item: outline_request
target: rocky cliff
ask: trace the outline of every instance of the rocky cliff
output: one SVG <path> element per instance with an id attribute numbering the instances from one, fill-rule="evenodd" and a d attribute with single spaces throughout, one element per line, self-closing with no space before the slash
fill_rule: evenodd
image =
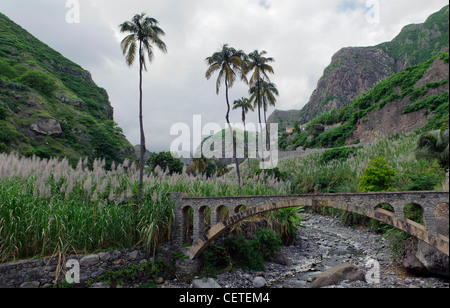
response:
<path id="1" fill-rule="evenodd" d="M 0 14 L 0 152 L 14 151 L 27 156 L 34 155 L 46 158 L 51 157 L 68 157 L 72 162 L 77 161 L 80 157 L 105 158 L 107 163 L 135 158 L 134 150 L 114 120 L 113 111 L 107 92 L 95 84 L 90 73 L 38 40 L 4 15 Z"/>
<path id="2" fill-rule="evenodd" d="M 297 120 L 302 124 L 307 123 L 320 114 L 349 105 L 361 94 L 370 90 L 374 85 L 395 73 L 403 71 L 406 67 L 419 64 L 449 48 L 449 5 L 430 16 L 423 24 L 415 24 L 404 27 L 400 34 L 391 41 L 372 47 L 353 47 L 343 48 L 334 55 L 330 64 L 325 71 L 309 101 L 303 109 L 298 111 L 299 116 Z M 269 118 L 274 123 L 282 121 L 286 117 L 292 118 L 293 111 L 285 112 L 279 110 Z"/>
<path id="3" fill-rule="evenodd" d="M 317 88 L 312 95 L 310 101 L 300 113 L 300 123 L 306 123 L 322 113 L 341 108 L 352 103 L 355 98 L 371 89 L 377 82 L 390 76 L 396 72 L 395 60 L 382 50 L 377 48 L 343 48 L 333 56 L 331 64 L 326 69 L 322 78 L 319 80 Z"/>

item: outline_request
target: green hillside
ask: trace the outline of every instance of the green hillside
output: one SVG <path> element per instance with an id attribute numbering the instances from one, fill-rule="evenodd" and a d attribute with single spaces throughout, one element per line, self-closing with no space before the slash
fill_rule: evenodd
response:
<path id="1" fill-rule="evenodd" d="M 447 49 L 449 45 L 449 6 L 447 5 L 437 12 L 433 14 L 422 24 L 414 24 L 404 27 L 400 34 L 392 41 L 381 44 L 375 47 L 382 49 L 392 57 L 398 64 L 399 68 L 416 65 L 428 60 L 431 55 L 435 55 Z"/>
<path id="2" fill-rule="evenodd" d="M 396 105 L 402 106 L 399 111 L 390 111 L 400 124 L 401 117 L 416 112 L 424 115 L 424 123 L 415 125 L 414 129 L 418 131 L 427 131 L 440 129 L 448 126 L 449 114 L 449 78 L 448 73 L 449 53 L 442 53 L 425 62 L 408 68 L 404 71 L 396 74 L 378 83 L 371 91 L 359 96 L 351 105 L 321 115 L 313 119 L 303 132 L 294 132 L 294 137 L 288 138 L 289 134 L 284 134 L 280 140 L 280 149 L 285 149 L 289 146 L 309 148 L 330 148 L 343 146 L 350 143 L 360 143 L 356 138 L 351 138 L 358 129 L 373 133 L 374 130 L 379 129 L 376 125 L 364 125 L 371 122 L 383 123 L 383 118 L 375 113 L 389 107 L 394 110 Z M 391 123 L 393 128 L 386 135 L 398 133 L 398 123 Z"/>
<path id="3" fill-rule="evenodd" d="M 37 39 L 5 16 L 0 14 L 0 152 L 15 151 L 27 156 L 35 155 L 46 158 L 51 157 L 67 157 L 73 162 L 87 155 L 90 159 L 103 158 L 109 163 L 135 157 L 133 148 L 113 119 L 113 111 L 106 91 L 95 84 L 89 72 L 80 67 Z"/>

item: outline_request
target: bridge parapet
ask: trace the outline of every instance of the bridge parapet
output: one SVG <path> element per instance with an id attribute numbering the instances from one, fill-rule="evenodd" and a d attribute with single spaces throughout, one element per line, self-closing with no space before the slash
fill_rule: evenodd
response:
<path id="1" fill-rule="evenodd" d="M 399 192 L 377 193 L 343 194 L 286 195 L 270 196 L 247 196 L 191 198 L 184 194 L 172 194 L 171 198 L 176 202 L 175 217 L 172 242 L 181 246 L 185 243 L 195 242 L 190 251 L 190 257 L 195 258 L 215 239 L 232 226 L 246 219 L 261 213 L 285 208 L 300 207 L 328 207 L 355 213 L 378 220 L 404 231 L 416 237 L 443 252 L 449 254 L 448 231 L 449 217 L 448 219 L 449 192 L 430 191 L 432 192 Z M 421 207 L 423 211 L 423 226 L 405 218 L 404 208 L 411 203 Z M 379 206 L 388 204 L 393 208 L 393 212 L 385 211 Z M 189 224 L 189 210 L 193 217 Z M 207 216 L 211 217 L 207 224 L 206 220 Z"/>

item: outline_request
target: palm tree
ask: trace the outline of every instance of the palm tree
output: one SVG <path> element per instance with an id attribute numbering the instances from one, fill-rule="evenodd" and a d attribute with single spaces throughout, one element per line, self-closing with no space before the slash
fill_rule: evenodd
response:
<path id="1" fill-rule="evenodd" d="M 138 199 L 140 203 L 142 192 L 144 168 L 144 156 L 146 151 L 145 142 L 145 138 L 143 122 L 143 92 L 142 88 L 143 78 L 143 70 L 147 71 L 146 58 L 147 54 L 148 61 L 152 62 L 154 55 L 154 45 L 163 52 L 167 54 L 167 49 L 165 44 L 160 37 L 165 35 L 164 31 L 158 26 L 158 22 L 156 19 L 146 16 L 146 13 L 141 13 L 134 16 L 131 21 L 127 21 L 119 25 L 121 33 L 129 33 L 129 35 L 124 38 L 121 43 L 122 52 L 126 59 L 128 66 L 131 66 L 134 62 L 136 58 L 136 54 L 138 52 L 140 68 L 140 79 L 139 90 L 140 94 L 139 109 L 140 133 L 141 137 L 140 168 L 140 182 Z"/>
<path id="2" fill-rule="evenodd" d="M 423 158 L 438 159 L 441 165 L 447 169 L 448 169 L 449 165 L 449 129 L 445 129 L 447 130 L 435 131 L 424 133 L 419 137 L 415 154 L 417 158 Z"/>
<path id="3" fill-rule="evenodd" d="M 238 100 L 235 100 L 234 103 L 233 110 L 236 110 L 240 108 L 242 109 L 242 119 L 244 126 L 244 142 L 247 134 L 246 129 L 246 116 L 250 110 L 254 112 L 254 108 L 248 98 L 242 98 Z M 248 160 L 249 172 L 251 171 L 250 161 L 248 145 L 248 135 L 247 138 L 247 146 L 246 144 Z"/>
<path id="4" fill-rule="evenodd" d="M 264 80 L 261 80 L 249 90 L 251 95 L 250 100 L 251 104 L 256 107 L 258 103 L 258 87 L 259 89 L 259 94 L 261 99 L 261 103 L 264 111 L 264 122 L 267 130 L 267 113 L 269 106 L 275 106 L 277 101 L 276 96 L 279 96 L 279 92 L 276 85 L 273 83 L 268 82 Z"/>
<path id="5" fill-rule="evenodd" d="M 216 84 L 216 93 L 219 94 L 222 82 L 225 82 L 226 100 L 228 108 L 226 118 L 233 141 L 233 155 L 235 159 L 238 182 L 241 188 L 241 183 L 238 159 L 236 153 L 236 142 L 229 119 L 231 108 L 229 100 L 229 88 L 231 88 L 238 77 L 244 82 L 248 83 L 245 74 L 245 65 L 246 55 L 243 51 L 234 49 L 226 44 L 224 44 L 221 50 L 215 53 L 210 57 L 206 58 L 206 62 L 209 67 L 206 72 L 205 77 L 209 80 L 215 72 L 219 72 Z"/>
<path id="6" fill-rule="evenodd" d="M 258 107 L 258 111 L 260 127 L 262 133 L 262 129 L 261 106 L 262 108 L 261 99 L 261 90 L 260 92 L 261 85 L 261 81 L 264 79 L 270 82 L 270 79 L 267 74 L 269 73 L 274 74 L 274 69 L 268 64 L 276 61 L 270 57 L 268 58 L 264 56 L 268 53 L 265 51 L 260 51 L 256 50 L 248 55 L 247 68 L 248 72 L 251 72 L 250 87 L 252 88 L 256 85 Z M 264 183 L 266 180 L 266 176 L 264 168 L 264 158 L 263 161 L 263 169 Z M 259 143 L 262 145 L 262 142 Z"/>

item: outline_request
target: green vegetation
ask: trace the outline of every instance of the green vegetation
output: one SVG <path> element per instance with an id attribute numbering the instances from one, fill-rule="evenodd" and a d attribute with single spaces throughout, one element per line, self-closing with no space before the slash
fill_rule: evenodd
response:
<path id="1" fill-rule="evenodd" d="M 182 173 L 184 164 L 177 158 L 174 158 L 170 152 L 162 152 L 160 153 L 152 153 L 148 161 L 148 165 L 150 166 L 151 170 L 155 170 L 155 169 L 158 165 L 162 170 L 166 170 L 168 167 L 169 173 L 171 175 L 175 173 Z"/>
<path id="2" fill-rule="evenodd" d="M 241 189 L 234 181 L 214 176 L 207 180 L 203 176 L 184 173 L 171 175 L 157 168 L 154 172 L 144 175 L 143 200 L 140 208 L 135 207 L 139 184 L 139 172 L 135 163 L 131 163 L 127 160 L 117 166 L 113 163 L 110 170 L 105 170 L 105 160 L 95 160 L 90 168 L 88 160 L 79 161 L 76 168 L 72 168 L 66 159 L 62 160 L 55 159 L 43 160 L 37 157 L 27 158 L 16 155 L 0 154 L 0 235 L 0 262 L 16 259 L 51 256 L 58 253 L 82 252 L 87 254 L 112 247 L 118 249 L 144 245 L 153 253 L 159 243 L 166 242 L 170 236 L 171 224 L 173 220 L 173 204 L 169 201 L 168 194 L 178 192 L 187 193 L 191 196 L 223 196 L 288 194 L 290 186 L 271 177 L 265 186 L 259 177 L 245 178 Z"/>
<path id="3" fill-rule="evenodd" d="M 449 15 L 448 11 L 449 7 L 448 5 L 432 15 L 421 25 L 417 25 L 415 24 L 404 27 L 401 33 L 393 40 L 391 42 L 383 43 L 377 46 L 386 52 L 397 61 L 407 60 L 407 65 L 416 65 L 425 61 L 429 58 L 429 56 L 437 53 L 449 47 Z M 429 40 L 431 35 L 433 36 L 433 44 L 424 44 L 425 41 Z"/>
<path id="4" fill-rule="evenodd" d="M 404 108 L 403 114 L 421 110 L 428 114 L 434 112 L 428 123 L 418 131 L 426 131 L 439 129 L 448 125 L 449 109 L 449 95 L 447 91 L 442 91 L 441 93 L 427 96 L 431 91 L 449 83 L 448 78 L 439 82 L 430 82 L 420 87 L 414 87 L 417 83 L 433 64 L 436 58 L 448 63 L 449 53 L 441 53 L 436 56 L 420 64 L 408 68 L 403 72 L 397 73 L 383 81 L 381 81 L 372 89 L 368 92 L 356 98 L 352 105 L 347 106 L 340 109 L 331 111 L 320 115 L 311 121 L 306 128 L 306 132 L 294 132 L 295 136 L 290 142 L 286 141 L 289 136 L 287 134 L 282 136 L 280 140 L 280 149 L 285 149 L 290 145 L 294 145 L 295 148 L 299 147 L 310 148 L 332 148 L 345 146 L 348 138 L 353 135 L 359 121 L 364 122 L 372 111 L 381 109 L 389 103 L 398 102 L 408 96 L 412 103 Z M 341 124 L 333 129 L 322 132 L 313 128 L 322 125 L 333 125 L 336 124 Z"/>
<path id="5" fill-rule="evenodd" d="M 359 179 L 359 191 L 364 192 L 378 192 L 387 191 L 393 182 L 393 178 L 397 171 L 394 169 L 389 167 L 386 162 L 384 158 L 377 158 L 370 161 L 368 167 L 364 170 L 362 175 Z"/>
<path id="6" fill-rule="evenodd" d="M 0 152 L 17 152 L 26 156 L 38 155 L 43 158 L 58 157 L 67 159 L 75 166 L 80 157 L 89 157 L 91 165 L 95 158 L 105 159 L 108 167 L 114 162 L 118 163 L 123 162 L 125 158 L 135 159 L 131 146 L 121 131 L 112 120 L 112 110 L 105 90 L 95 85 L 89 73 L 35 38 L 30 34 L 0 13 L 0 26 L 2 30 L 0 34 Z M 37 120 L 53 118 L 61 125 L 62 135 L 58 137 L 50 137 L 32 132 L 29 128 Z"/>
<path id="7" fill-rule="evenodd" d="M 271 261 L 276 251 L 277 253 L 280 249 L 282 242 L 280 238 L 276 232 L 270 229 L 259 229 L 254 238 L 250 240 L 248 240 L 241 236 L 241 237 L 230 236 L 225 239 L 224 246 L 226 247 L 214 247 L 205 254 L 204 261 L 207 269 L 211 268 L 211 264 L 215 265 L 215 269 L 223 269 L 231 265 L 252 270 L 264 270 L 265 268 L 264 261 Z"/>

